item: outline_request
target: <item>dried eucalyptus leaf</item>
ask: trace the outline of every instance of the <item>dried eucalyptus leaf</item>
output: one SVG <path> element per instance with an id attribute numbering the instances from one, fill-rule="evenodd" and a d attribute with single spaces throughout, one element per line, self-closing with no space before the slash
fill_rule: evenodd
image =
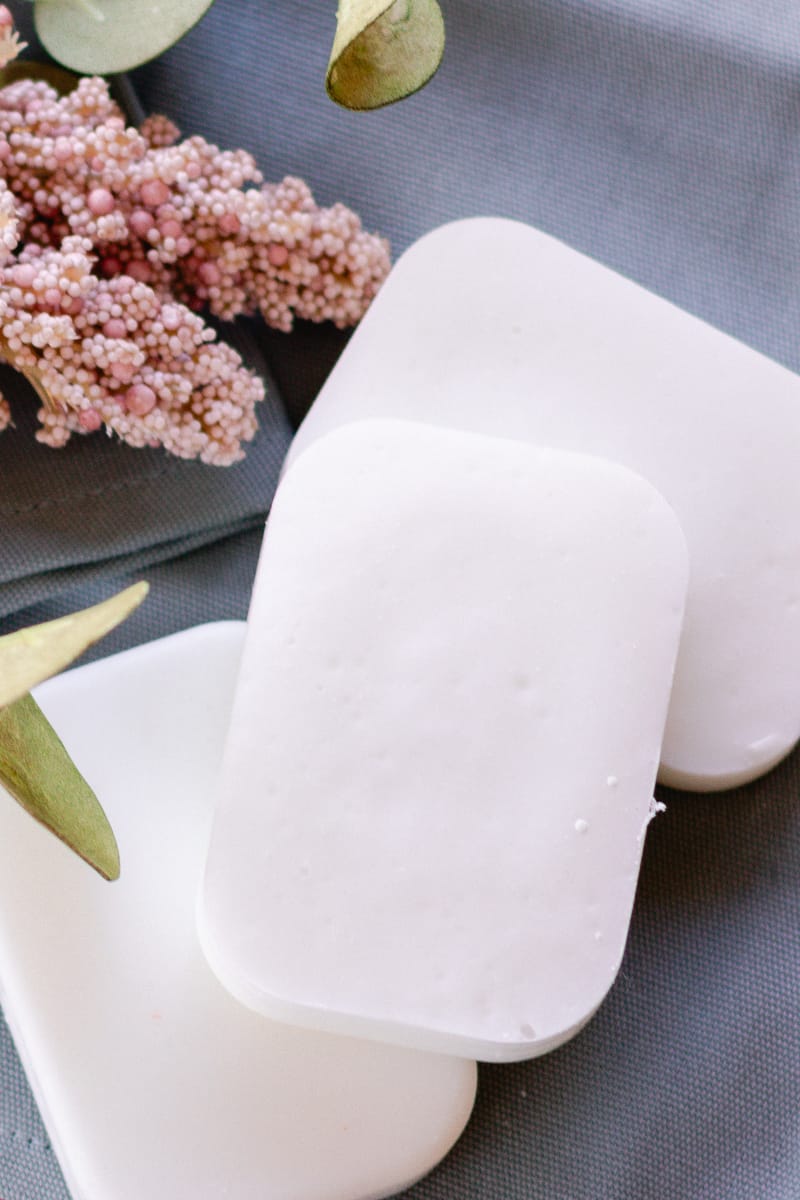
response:
<path id="1" fill-rule="evenodd" d="M 52 57 L 67 67 L 84 74 L 111 74 L 127 71 L 161 54 L 188 32 L 210 7 L 213 0 L 34 0 L 34 25 L 40 41 Z"/>
<path id="2" fill-rule="evenodd" d="M 0 709 L 23 697 L 32 687 L 61 671 L 88 648 L 122 622 L 144 599 L 149 589 L 147 583 L 140 582 L 90 608 L 0 637 Z"/>
<path id="3" fill-rule="evenodd" d="M 104 812 L 95 795 L 72 761 L 67 751 L 34 699 L 27 695 L 0 711 L 0 783 L 25 810 L 49 829 L 109 881 L 118 878 L 120 871 L 119 854 L 115 837 Z"/>
<path id="4" fill-rule="evenodd" d="M 340 0 L 336 31 L 326 78 L 327 91 L 333 100 L 347 108 L 359 110 L 374 109 L 400 100 L 421 88 L 433 75 L 441 62 L 445 38 L 443 16 L 436 0 Z"/>

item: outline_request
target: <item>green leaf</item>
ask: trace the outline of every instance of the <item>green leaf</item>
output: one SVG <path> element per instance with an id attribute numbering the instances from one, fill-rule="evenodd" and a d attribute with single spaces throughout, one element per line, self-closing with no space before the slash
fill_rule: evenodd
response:
<path id="1" fill-rule="evenodd" d="M 336 32 L 326 78 L 327 91 L 333 100 L 347 108 L 359 110 L 374 109 L 400 100 L 421 88 L 437 70 L 443 54 L 445 37 L 443 18 L 437 0 L 340 0 Z"/>
<path id="2" fill-rule="evenodd" d="M 161 54 L 188 32 L 211 6 L 213 0 L 34 0 L 34 23 L 38 37 L 51 56 L 68 68 L 86 74 L 113 74 L 127 71 Z"/>
<path id="3" fill-rule="evenodd" d="M 123 621 L 144 599 L 149 589 L 147 583 L 141 582 L 90 608 L 0 637 L 0 709 L 20 699 L 34 686 L 62 670 L 94 643 Z"/>
<path id="4" fill-rule="evenodd" d="M 27 695 L 0 712 L 0 784 L 35 818 L 48 828 L 108 880 L 118 879 L 120 871 L 118 847 L 111 827 L 95 795 L 70 758 L 63 744 L 32 697 Z"/>

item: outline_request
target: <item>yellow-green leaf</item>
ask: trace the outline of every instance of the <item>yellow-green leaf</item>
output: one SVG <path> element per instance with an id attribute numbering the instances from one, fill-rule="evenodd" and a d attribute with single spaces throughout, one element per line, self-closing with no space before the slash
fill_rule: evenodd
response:
<path id="1" fill-rule="evenodd" d="M 374 109 L 400 100 L 421 88 L 437 70 L 443 54 L 445 37 L 443 18 L 437 0 L 340 0 L 337 18 L 337 28 L 327 72 L 326 85 L 330 97 L 345 107 L 359 110 Z"/>
<path id="2" fill-rule="evenodd" d="M 32 697 L 27 695 L 0 711 L 0 784 L 35 818 L 48 828 L 107 879 L 116 879 L 120 872 L 119 854 L 115 837 L 104 812 L 95 795 L 72 761 L 63 744 Z"/>
<path id="3" fill-rule="evenodd" d="M 0 709 L 20 699 L 34 686 L 61 671 L 93 644 L 122 622 L 141 603 L 148 591 L 148 583 L 140 582 L 90 608 L 0 637 Z"/>
<path id="4" fill-rule="evenodd" d="M 34 0 L 34 24 L 41 43 L 53 58 L 67 67 L 84 74 L 108 74 L 125 72 L 159 55 L 189 31 L 210 7 L 213 0 Z"/>

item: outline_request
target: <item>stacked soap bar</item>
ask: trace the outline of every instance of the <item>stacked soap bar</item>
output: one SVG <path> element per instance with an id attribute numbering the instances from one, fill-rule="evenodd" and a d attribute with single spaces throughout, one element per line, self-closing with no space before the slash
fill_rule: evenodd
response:
<path id="1" fill-rule="evenodd" d="M 800 379 L 563 245 L 517 223 L 488 219 L 456 223 L 426 237 L 403 257 L 340 360 L 300 431 L 272 511 L 260 562 L 199 907 L 199 937 L 224 985 L 253 1009 L 298 1024 L 481 1059 L 512 1060 L 548 1051 L 576 1032 L 602 1001 L 622 957 L 656 772 L 673 784 L 713 791 L 748 781 L 789 753 L 800 731 Z"/>
<path id="2" fill-rule="evenodd" d="M 687 538 L 692 563 L 686 617 L 662 752 L 661 779 L 694 790 L 715 790 L 741 784 L 765 772 L 793 748 L 800 731 L 800 377 L 559 242 L 517 222 L 489 218 L 456 222 L 426 236 L 402 256 L 316 401 L 292 446 L 291 462 L 315 439 L 341 423 L 364 417 L 400 418 L 489 433 L 601 456 L 628 466 L 650 480 L 673 506 Z"/>
<path id="3" fill-rule="evenodd" d="M 199 627 L 70 672 L 40 687 L 37 697 L 102 798 L 120 842 L 122 877 L 111 888 L 6 796 L 0 798 L 0 996 L 72 1200 L 372 1200 L 410 1186 L 448 1151 L 469 1117 L 475 1089 L 474 1063 L 350 1038 L 335 1037 L 268 1021 L 243 1007 L 220 986 L 204 960 L 195 931 L 195 899 L 204 861 L 208 823 L 242 642 L 242 622 Z"/>
<path id="4" fill-rule="evenodd" d="M 800 471 L 800 382 L 792 375 L 542 235 L 508 221 L 461 222 L 425 238 L 401 261 L 328 382 L 301 434 L 272 510 L 258 571 L 206 858 L 206 822 L 240 646 L 236 626 L 209 627 L 96 664 L 46 685 L 39 697 L 106 802 L 126 864 L 110 902 L 84 867 L 11 804 L 0 810 L 0 997 L 75 1200 L 153 1196 L 372 1200 L 407 1186 L 445 1155 L 470 1115 L 477 1058 L 509 1061 L 547 1052 L 577 1032 L 604 998 L 622 958 L 660 756 L 664 778 L 700 788 L 721 788 L 763 772 L 792 747 L 800 728 Z"/>
<path id="5" fill-rule="evenodd" d="M 285 475 L 270 516 L 253 596 L 199 910 L 201 944 L 224 984 L 247 1005 L 284 1021 L 481 1059 L 512 1060 L 543 1053 L 573 1035 L 595 1010 L 614 979 L 623 952 L 646 826 L 653 811 L 653 790 L 682 618 L 688 568 L 684 537 L 673 512 L 649 482 L 608 461 L 502 439 L 388 421 L 357 422 L 316 442 Z"/>

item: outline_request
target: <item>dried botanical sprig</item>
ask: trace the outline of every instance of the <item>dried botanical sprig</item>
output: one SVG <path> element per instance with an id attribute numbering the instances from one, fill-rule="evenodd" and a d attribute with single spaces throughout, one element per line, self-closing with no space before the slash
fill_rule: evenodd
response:
<path id="1" fill-rule="evenodd" d="M 216 316 L 227 319 L 260 311 L 269 324 L 288 331 L 295 316 L 314 321 L 330 320 L 343 328 L 359 320 L 390 268 L 387 243 L 363 230 L 359 218 L 342 204 L 321 209 L 303 181 L 289 176 L 278 184 L 265 184 L 252 156 L 242 150 L 224 151 L 199 136 L 177 141 L 178 131 L 162 117 L 149 118 L 140 131 L 127 127 L 103 80 L 88 77 L 64 98 L 43 83 L 24 79 L 0 91 L 0 156 L 6 180 L 18 201 L 22 238 L 53 245 L 74 233 L 90 239 L 106 275 L 127 272 L 165 296 L 200 306 L 207 304 Z"/>
<path id="2" fill-rule="evenodd" d="M 72 433 L 91 433 L 103 426 L 132 446 L 161 445 L 175 455 L 223 466 L 242 458 L 242 445 L 255 434 L 255 404 L 265 395 L 262 381 L 243 368 L 239 356 L 183 304 L 164 304 L 155 291 L 126 274 L 104 281 L 93 274 L 89 239 L 67 237 L 58 250 L 24 251 L 15 262 L 0 269 L 0 353 L 31 380 L 42 400 L 38 438 L 49 446 L 63 446 Z"/>
<path id="3" fill-rule="evenodd" d="M 437 69 L 444 49 L 444 24 L 437 0 L 339 0 L 336 32 L 325 83 L 330 96 L 345 107 L 357 109 L 373 108 L 399 100 L 421 88 Z M 56 60 L 83 74 L 107 74 L 127 71 L 155 57 L 181 38 L 209 9 L 213 0 L 173 0 L 159 10 L 159 20 L 153 21 L 151 0 L 128 0 L 123 4 L 100 0 L 34 0 L 35 26 L 42 43 Z"/>
<path id="4" fill-rule="evenodd" d="M 198 137 L 178 141 L 178 130 L 163 117 L 150 117 L 139 130 L 128 128 L 103 79 L 86 78 L 64 97 L 44 82 L 23 78 L 0 91 L 0 354 L 29 377 L 42 400 L 40 441 L 61 447 L 73 433 L 88 433 L 103 426 L 133 446 L 162 446 L 177 455 L 223 466 L 238 460 L 256 428 L 255 408 L 264 387 L 197 314 L 204 306 L 223 320 L 260 311 L 269 324 L 288 331 L 295 316 L 345 326 L 358 321 L 390 268 L 385 241 L 363 231 L 358 217 L 342 205 L 319 209 L 304 182 L 290 177 L 276 185 L 264 185 L 252 157 L 242 151 L 223 151 Z M 0 396 L 0 430 L 10 422 L 10 407 Z"/>
<path id="5" fill-rule="evenodd" d="M 63 744 L 32 696 L 27 695 L 0 711 L 0 786 L 32 816 L 58 837 L 108 881 L 118 878 L 120 873 L 119 850 L 110 824 L 94 793 L 76 767 Z"/>
<path id="6" fill-rule="evenodd" d="M 0 784 L 25 810 L 59 837 L 107 879 L 116 879 L 120 871 L 119 853 L 115 837 L 100 803 L 27 689 L 57 673 L 122 621 L 142 602 L 148 591 L 147 583 L 139 583 L 91 608 L 43 624 L 26 628 L 0 638 Z"/>
<path id="7" fill-rule="evenodd" d="M 373 109 L 393 103 L 414 93 L 427 83 L 439 67 L 444 52 L 445 32 L 443 16 L 436 0 L 340 0 L 337 15 L 337 27 L 326 77 L 326 87 L 331 98 L 344 107 L 360 110 Z"/>
<path id="8" fill-rule="evenodd" d="M 28 248 L 0 268 L 0 351 L 5 359 L 28 377 L 41 399 L 39 440 L 56 448 L 64 445 L 72 433 L 89 433 L 103 426 L 133 446 L 160 446 L 181 457 L 195 457 L 215 465 L 226 465 L 243 457 L 242 443 L 251 440 L 256 430 L 255 405 L 264 395 L 263 382 L 244 368 L 238 355 L 184 305 L 163 302 L 154 290 L 126 275 L 106 280 L 93 275 L 89 239 L 67 236 L 59 249 Z M 0 420 L 7 420 L 11 413 L 7 405 Z M 4 194 L 0 188 L 0 214 Z"/>
<path id="9" fill-rule="evenodd" d="M 68 667 L 72 662 L 126 619 L 144 601 L 149 589 L 146 583 L 140 582 L 89 608 L 0 637 L 0 710 L 20 699 L 32 688 Z"/>

